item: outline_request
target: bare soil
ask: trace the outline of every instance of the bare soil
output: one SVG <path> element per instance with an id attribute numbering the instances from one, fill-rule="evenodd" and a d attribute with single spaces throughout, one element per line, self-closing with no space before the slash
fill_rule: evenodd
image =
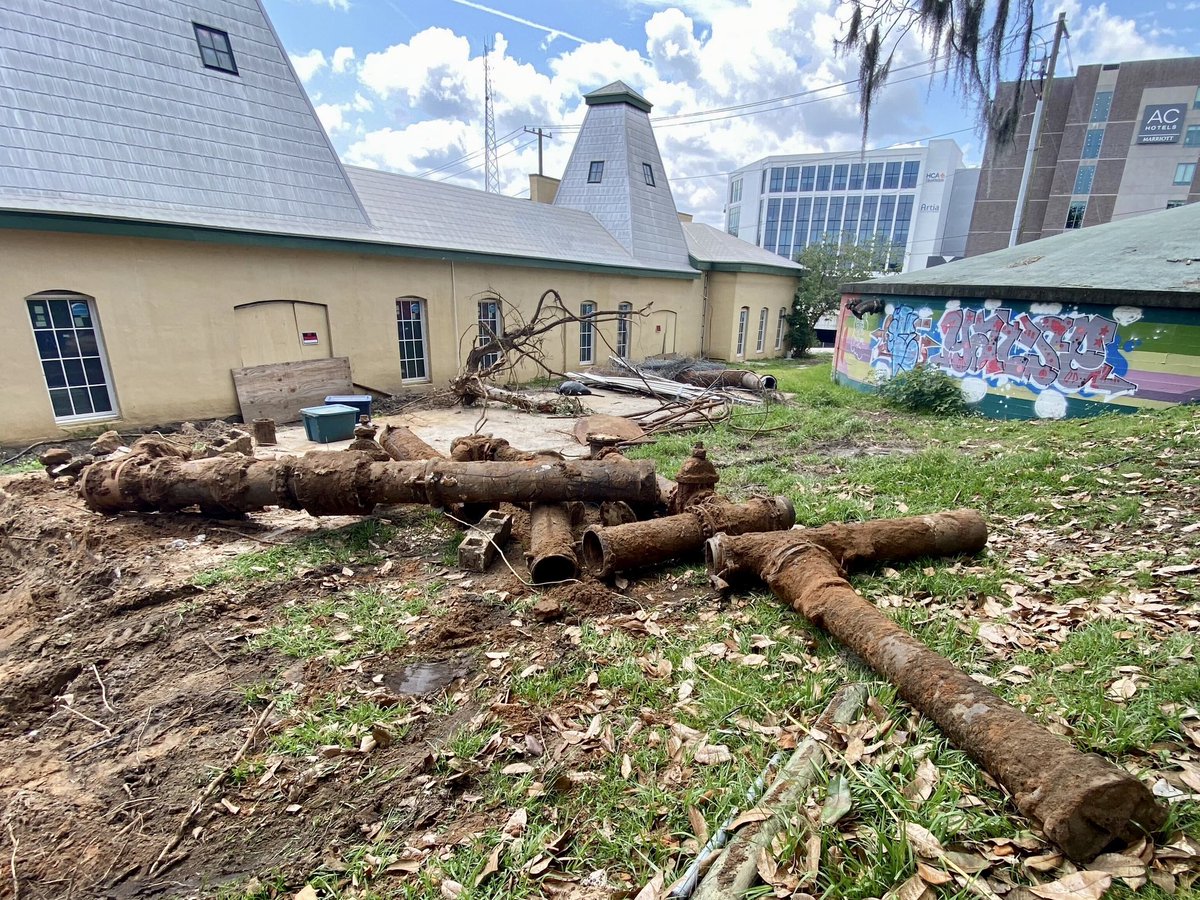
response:
<path id="1" fill-rule="evenodd" d="M 539 731 L 539 713 L 525 704 L 478 706 L 479 687 L 497 674 L 559 659 L 573 651 L 569 629 L 583 617 L 625 617 L 646 605 L 649 592 L 684 611 L 698 603 L 695 590 L 657 591 L 655 581 L 640 581 L 631 597 L 596 583 L 564 584 L 544 593 L 542 615 L 531 608 L 520 544 L 505 549 L 513 571 L 499 560 L 488 575 L 462 575 L 444 566 L 444 542 L 403 527 L 373 565 L 319 566 L 282 581 L 232 582 L 205 589 L 194 584 L 195 575 L 244 554 L 358 520 L 273 510 L 222 523 L 193 513 L 102 516 L 86 509 L 76 494 L 32 473 L 0 478 L 0 812 L 21 898 L 136 898 L 210 896 L 215 887 L 274 871 L 291 883 L 371 836 L 386 816 L 390 830 L 418 834 L 436 825 L 447 834 L 477 831 L 473 806 L 462 798 L 471 780 L 429 777 L 441 746 L 463 725 L 481 715 L 502 726 L 504 739 L 520 742 Z M 403 649 L 345 666 L 320 658 L 298 661 L 255 642 L 290 602 L 305 603 L 357 589 L 392 589 L 444 579 L 436 614 L 413 617 Z M 229 780 L 186 823 L 183 819 L 214 775 L 230 766 L 264 708 L 248 695 L 253 685 L 293 688 L 298 710 L 347 691 L 404 711 L 404 738 L 371 749 L 270 756 L 267 769 Z M 259 739 L 278 733 L 295 724 L 294 713 L 276 709 L 267 713 Z M 179 831 L 179 846 L 154 865 Z"/>

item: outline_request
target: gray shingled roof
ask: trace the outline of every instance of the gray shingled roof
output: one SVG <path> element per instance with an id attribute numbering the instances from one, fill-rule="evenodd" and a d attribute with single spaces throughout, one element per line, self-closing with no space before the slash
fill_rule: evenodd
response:
<path id="1" fill-rule="evenodd" d="M 682 223 L 691 257 L 702 264 L 722 264 L 730 266 L 768 267 L 797 275 L 804 271 L 803 267 L 794 262 L 706 224 L 693 222 Z"/>
<path id="2" fill-rule="evenodd" d="M 627 86 L 619 82 L 586 95 L 591 103 L 556 194 L 554 205 L 590 212 L 640 263 L 670 270 L 690 270 L 687 246 L 647 112 L 629 102 Z M 601 183 L 587 182 L 592 161 L 605 163 Z M 642 164 L 650 164 L 655 184 L 647 185 Z"/>
<path id="3" fill-rule="evenodd" d="M 1072 231 L 923 270 L 843 286 L 843 290 L 850 293 L 974 298 L 1015 299 L 1054 302 L 1144 303 L 1148 305 L 1200 307 L 1200 202 L 1181 207 Z"/>
<path id="4" fill-rule="evenodd" d="M 351 167 L 347 171 L 378 230 L 377 240 L 406 245 L 645 269 L 590 214 L 387 172 Z"/>
<path id="5" fill-rule="evenodd" d="M 370 225 L 258 0 L 162 0 L 133 4 L 116 0 L 0 0 L 0 195 L 6 208 L 237 228 L 255 228 L 305 234 L 365 229 Z M 239 74 L 235 75 L 203 67 L 192 21 L 228 32 Z"/>

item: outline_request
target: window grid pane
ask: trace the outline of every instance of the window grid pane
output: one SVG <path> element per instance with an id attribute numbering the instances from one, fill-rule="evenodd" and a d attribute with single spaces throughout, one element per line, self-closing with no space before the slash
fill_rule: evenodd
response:
<path id="1" fill-rule="evenodd" d="M 623 302 L 618 305 L 617 336 L 617 356 L 623 359 L 628 358 L 630 350 L 630 321 L 629 314 L 632 310 L 632 303 Z"/>
<path id="2" fill-rule="evenodd" d="M 59 419 L 110 413 L 114 408 L 99 339 L 94 327 L 94 315 L 90 301 L 83 297 L 29 298 L 27 305 L 45 380 L 55 417 Z"/>
<path id="3" fill-rule="evenodd" d="M 816 167 L 810 165 L 802 168 L 799 190 L 804 191 L 812 191 L 815 183 Z"/>
<path id="4" fill-rule="evenodd" d="M 812 202 L 811 198 L 803 198 L 798 201 L 796 226 L 794 236 L 794 252 L 797 252 L 807 246 L 808 240 L 808 233 Z"/>
<path id="5" fill-rule="evenodd" d="M 500 336 L 502 328 L 498 301 L 492 300 L 478 302 L 478 346 L 484 346 L 494 338 Z M 485 355 L 481 361 L 481 366 L 490 367 L 500 360 L 500 352 L 493 352 Z"/>
<path id="6" fill-rule="evenodd" d="M 779 310 L 775 348 L 777 351 L 782 349 L 786 327 L 787 319 L 787 311 L 785 307 Z"/>
<path id="7" fill-rule="evenodd" d="M 847 185 L 849 165 L 836 165 L 834 168 L 832 184 L 832 189 L 836 191 L 845 190 Z"/>
<path id="8" fill-rule="evenodd" d="M 764 233 L 763 248 L 775 253 L 777 243 L 777 237 L 780 209 L 780 200 L 776 198 L 768 200 Z"/>
<path id="9" fill-rule="evenodd" d="M 581 364 L 591 364 L 594 360 L 594 325 L 592 321 L 581 321 L 580 328 L 579 360 Z M 580 307 L 580 316 L 585 319 L 596 312 L 596 304 L 588 302 L 583 302 Z"/>
<path id="10" fill-rule="evenodd" d="M 830 187 L 832 169 L 832 165 L 819 165 L 817 169 L 816 184 L 816 190 L 821 191 L 827 191 Z"/>
<path id="11" fill-rule="evenodd" d="M 795 220 L 796 198 L 783 199 L 782 210 L 777 252 L 781 255 L 790 258 L 792 243 L 793 227 Z"/>
<path id="12" fill-rule="evenodd" d="M 587 183 L 601 183 L 604 169 L 604 161 L 590 161 Z"/>
<path id="13" fill-rule="evenodd" d="M 778 193 L 782 191 L 784 175 L 784 168 L 780 167 L 773 167 L 770 171 L 770 182 L 769 191 L 773 193 Z"/>
<path id="14" fill-rule="evenodd" d="M 846 236 L 847 240 L 852 242 L 855 238 L 855 234 L 858 224 L 859 212 L 862 198 L 856 197 L 847 197 L 846 202 L 844 220 L 842 228 L 843 232 Z"/>
<path id="15" fill-rule="evenodd" d="M 765 346 L 768 316 L 768 308 L 761 308 L 756 346 L 756 352 L 761 353 L 765 350 Z"/>
<path id="16" fill-rule="evenodd" d="M 1103 138 L 1104 128 L 1089 128 L 1086 134 L 1083 148 L 1081 158 L 1086 159 L 1095 159 L 1099 157 Z"/>
<path id="17" fill-rule="evenodd" d="M 220 70 L 237 76 L 238 72 L 228 34 L 221 30 L 193 23 L 195 35 L 203 63 L 206 67 Z"/>
<path id="18" fill-rule="evenodd" d="M 736 207 L 730 210 L 727 232 L 734 236 L 738 236 L 740 224 L 740 207 Z"/>
<path id="19" fill-rule="evenodd" d="M 1095 173 L 1095 165 L 1081 165 L 1079 168 L 1072 193 L 1077 194 L 1086 194 L 1090 193 Z"/>
<path id="20" fill-rule="evenodd" d="M 1107 122 L 1110 110 L 1113 94 L 1110 90 L 1109 92 L 1098 92 L 1095 96 L 1091 114 L 1090 121 L 1094 123 L 1099 122 Z"/>
<path id="21" fill-rule="evenodd" d="M 903 165 L 902 175 L 900 187 L 903 189 L 909 189 L 917 187 L 920 165 L 920 161 L 905 161 Z"/>
<path id="22" fill-rule="evenodd" d="M 882 187 L 885 189 L 896 189 L 899 187 L 902 164 L 899 162 L 890 162 L 886 164 Z"/>
<path id="23" fill-rule="evenodd" d="M 1194 178 L 1196 169 L 1196 163 L 1182 163 L 1177 165 L 1174 178 L 1173 184 L 1180 185 L 1190 186 Z"/>
<path id="24" fill-rule="evenodd" d="M 869 163 L 867 167 L 866 186 L 867 190 L 877 190 L 881 187 L 883 171 L 884 167 L 883 163 Z"/>
<path id="25" fill-rule="evenodd" d="M 850 168 L 849 185 L 849 189 L 854 190 L 861 190 L 863 187 L 866 165 L 861 163 L 856 164 L 852 164 Z"/>
<path id="26" fill-rule="evenodd" d="M 1065 225 L 1065 229 L 1077 229 L 1082 227 L 1085 212 L 1087 205 L 1086 201 L 1077 201 L 1070 204 Z"/>
<path id="27" fill-rule="evenodd" d="M 858 234 L 860 243 L 869 239 L 874 229 L 879 198 L 874 196 L 863 197 L 862 210 Z"/>
<path id="28" fill-rule="evenodd" d="M 813 210 L 809 233 L 809 244 L 819 243 L 825 231 L 825 222 L 828 205 L 828 198 L 818 198 L 814 200 Z"/>
<path id="29" fill-rule="evenodd" d="M 744 356 L 745 346 L 746 332 L 748 325 L 749 307 L 742 307 L 740 312 L 737 336 L 736 352 L 736 356 Z"/>
<path id="30" fill-rule="evenodd" d="M 1200 125 L 1192 125 L 1187 127 L 1185 135 L 1184 146 L 1200 146 Z"/>
<path id="31" fill-rule="evenodd" d="M 655 186 L 655 181 L 652 166 L 648 163 L 643 163 L 643 171 L 645 183 L 650 186 Z"/>
<path id="32" fill-rule="evenodd" d="M 424 325 L 424 302 L 416 299 L 397 299 L 397 320 L 402 380 L 423 380 L 427 378 Z"/>
<path id="33" fill-rule="evenodd" d="M 796 166 L 786 168 L 784 188 L 785 192 L 796 192 L 798 188 L 800 168 Z"/>

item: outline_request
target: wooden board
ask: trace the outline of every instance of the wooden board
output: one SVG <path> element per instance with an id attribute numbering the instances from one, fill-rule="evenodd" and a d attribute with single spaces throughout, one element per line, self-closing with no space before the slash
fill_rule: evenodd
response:
<path id="1" fill-rule="evenodd" d="M 635 441 L 645 437 L 644 431 L 635 423 L 623 417 L 601 414 L 597 414 L 578 419 L 573 430 L 574 436 L 579 443 L 586 445 L 590 434 L 603 434 L 617 437 L 624 441 Z"/>
<path id="2" fill-rule="evenodd" d="M 348 357 L 333 357 L 240 368 L 231 370 L 243 420 L 248 423 L 257 418 L 272 418 L 279 424 L 299 421 L 301 408 L 323 405 L 325 396 L 354 394 Z"/>

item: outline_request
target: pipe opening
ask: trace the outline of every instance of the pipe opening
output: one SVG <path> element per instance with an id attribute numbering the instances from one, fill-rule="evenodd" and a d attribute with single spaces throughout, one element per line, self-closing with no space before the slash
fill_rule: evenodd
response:
<path id="1" fill-rule="evenodd" d="M 777 380 L 775 376 L 767 374 L 761 377 L 761 385 L 764 390 L 775 390 L 777 386 Z"/>
<path id="2" fill-rule="evenodd" d="M 578 567 L 577 562 L 573 556 L 559 555 L 555 554 L 542 557 L 533 562 L 530 568 L 531 580 L 536 584 L 571 580 L 578 576 Z"/>
<path id="3" fill-rule="evenodd" d="M 588 530 L 583 532 L 581 553 L 585 567 L 598 576 L 603 575 L 605 558 L 603 540 L 596 530 Z"/>

